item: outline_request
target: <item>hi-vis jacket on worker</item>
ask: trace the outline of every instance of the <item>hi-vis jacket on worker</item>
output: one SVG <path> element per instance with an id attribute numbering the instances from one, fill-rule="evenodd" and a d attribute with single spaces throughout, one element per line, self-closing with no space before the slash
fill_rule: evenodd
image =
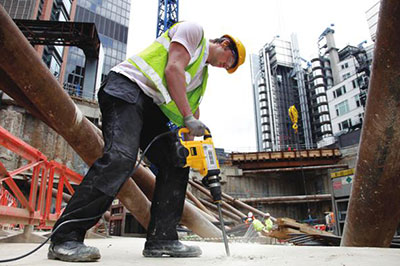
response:
<path id="1" fill-rule="evenodd" d="M 147 96 L 152 98 L 155 103 L 160 107 L 163 112 L 172 122 L 178 126 L 183 126 L 184 122 L 183 118 L 176 104 L 172 100 L 168 90 L 165 74 L 165 68 L 167 64 L 169 47 L 172 42 L 177 42 L 183 45 L 192 57 L 185 69 L 186 91 L 188 101 L 193 114 L 198 108 L 206 88 L 208 73 L 207 60 L 209 52 L 209 43 L 204 36 L 202 27 L 197 24 L 190 22 L 181 22 L 176 24 L 155 40 L 150 46 L 140 53 L 131 57 L 111 70 L 123 74 L 138 84 Z M 225 35 L 235 41 L 237 46 L 241 46 L 241 51 L 239 60 L 234 69 L 227 71 L 232 74 L 242 62 L 243 64 L 245 57 L 245 52 L 242 43 L 230 36 Z"/>

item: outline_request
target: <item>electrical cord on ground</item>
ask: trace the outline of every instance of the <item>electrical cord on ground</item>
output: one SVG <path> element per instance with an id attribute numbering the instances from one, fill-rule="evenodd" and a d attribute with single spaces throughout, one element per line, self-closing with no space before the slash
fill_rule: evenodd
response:
<path id="1" fill-rule="evenodd" d="M 23 255 L 13 258 L 2 260 L 0 260 L 0 263 L 4 263 L 9 262 L 16 261 L 26 257 L 32 254 L 38 250 L 46 244 L 50 239 L 57 231 L 60 227 L 66 224 L 76 222 L 80 222 L 92 220 L 99 218 L 104 214 L 102 214 L 94 217 L 83 218 L 77 219 L 73 219 L 66 221 L 63 222 L 57 226 L 46 240 L 37 247 L 31 251 Z M 140 165 L 143 160 L 145 155 L 154 142 L 163 137 L 172 134 L 176 134 L 176 132 L 174 131 L 169 131 L 160 134 L 153 138 L 153 139 L 147 146 L 143 152 L 132 173 L 133 176 L 134 174 Z"/>

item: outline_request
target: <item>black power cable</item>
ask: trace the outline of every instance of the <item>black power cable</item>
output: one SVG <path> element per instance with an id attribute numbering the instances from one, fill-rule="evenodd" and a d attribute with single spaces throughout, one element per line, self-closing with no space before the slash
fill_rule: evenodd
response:
<path id="1" fill-rule="evenodd" d="M 66 221 L 63 222 L 56 227 L 48 238 L 42 243 L 37 247 L 31 251 L 23 255 L 13 258 L 2 260 L 0 260 L 0 263 L 4 263 L 18 260 L 28 256 L 32 254 L 38 250 L 45 245 L 56 232 L 60 227 L 66 224 L 76 222 L 80 222 L 92 220 L 99 218 L 104 214 L 102 214 L 94 217 L 75 219 L 73 219 Z M 169 131 L 160 134 L 153 138 L 153 139 L 147 146 L 143 152 L 138 163 L 136 165 L 132 173 L 133 176 L 134 174 L 143 160 L 145 155 L 154 142 L 163 137 L 172 134 L 176 134 L 176 131 Z"/>

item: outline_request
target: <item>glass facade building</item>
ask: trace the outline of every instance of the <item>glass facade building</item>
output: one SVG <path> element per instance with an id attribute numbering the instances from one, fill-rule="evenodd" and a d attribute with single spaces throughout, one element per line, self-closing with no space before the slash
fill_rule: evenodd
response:
<path id="1" fill-rule="evenodd" d="M 309 148 L 312 144 L 308 115 L 308 106 L 306 94 L 305 73 L 300 65 L 299 60 L 297 42 L 292 35 L 292 42 L 276 39 L 265 45 L 260 51 L 258 55 L 250 55 L 252 80 L 256 122 L 257 144 L 258 151 L 276 151 L 285 150 L 297 147 L 302 148 Z M 291 105 L 296 105 L 299 114 L 298 125 L 298 135 L 294 132 L 288 111 Z"/>
<path id="2" fill-rule="evenodd" d="M 106 76 L 111 68 L 120 62 L 126 59 L 127 42 L 130 11 L 130 0 L 77 0 L 77 6 L 74 21 L 79 22 L 91 22 L 95 23 L 102 44 L 104 49 L 104 62 L 102 75 L 102 79 Z M 85 71 L 85 57 L 83 51 L 76 47 L 71 47 L 69 50 L 67 65 L 64 77 L 63 86 L 70 94 L 90 100 L 95 100 L 95 87 L 92 91 L 83 93 L 82 90 Z"/>

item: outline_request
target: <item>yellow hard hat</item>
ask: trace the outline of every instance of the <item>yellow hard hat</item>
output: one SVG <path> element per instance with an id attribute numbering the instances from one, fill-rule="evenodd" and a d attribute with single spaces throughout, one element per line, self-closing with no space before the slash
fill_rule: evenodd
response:
<path id="1" fill-rule="evenodd" d="M 245 62 L 246 55 L 246 51 L 244 46 L 240 40 L 231 36 L 231 35 L 226 34 L 221 37 L 226 37 L 232 40 L 233 44 L 235 45 L 237 56 L 236 64 L 231 68 L 227 70 L 230 74 L 236 71 L 237 68 Z"/>

